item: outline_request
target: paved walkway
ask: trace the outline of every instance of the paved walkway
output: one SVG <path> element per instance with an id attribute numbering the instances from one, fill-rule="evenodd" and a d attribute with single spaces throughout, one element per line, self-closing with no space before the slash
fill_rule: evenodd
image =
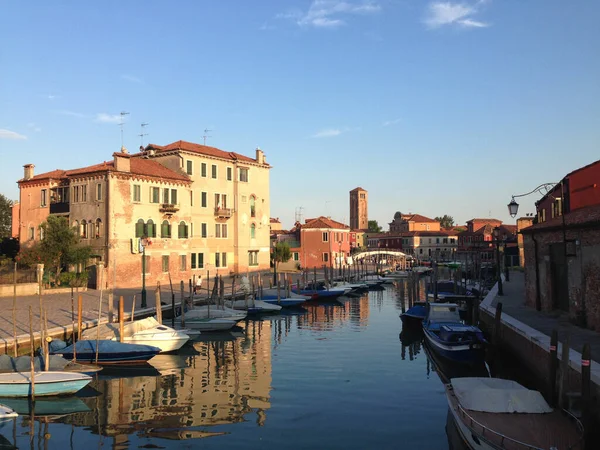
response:
<path id="1" fill-rule="evenodd" d="M 590 343 L 592 358 L 595 362 L 600 362 L 600 333 L 579 327 L 569 322 L 567 313 L 557 312 L 539 312 L 525 305 L 525 281 L 523 272 L 511 271 L 510 276 L 510 281 L 503 283 L 504 296 L 496 296 L 491 303 L 494 309 L 498 302 L 502 302 L 503 313 L 508 315 L 549 337 L 555 328 L 558 332 L 559 341 L 563 342 L 567 334 L 569 335 L 571 348 L 581 354 L 584 343 Z"/>

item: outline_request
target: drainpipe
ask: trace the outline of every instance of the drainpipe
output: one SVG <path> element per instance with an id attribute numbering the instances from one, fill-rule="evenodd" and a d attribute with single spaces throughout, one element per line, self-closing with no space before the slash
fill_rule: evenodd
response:
<path id="1" fill-rule="evenodd" d="M 535 302 L 537 311 L 541 311 L 541 306 L 540 285 L 539 276 L 538 253 L 538 244 L 534 233 L 532 233 L 532 239 L 534 243 L 534 253 L 535 265 L 536 287 L 536 300 Z"/>

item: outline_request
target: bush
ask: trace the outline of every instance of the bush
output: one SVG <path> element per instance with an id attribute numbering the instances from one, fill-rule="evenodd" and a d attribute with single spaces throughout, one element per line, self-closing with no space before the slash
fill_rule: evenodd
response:
<path id="1" fill-rule="evenodd" d="M 88 276 L 88 272 L 74 273 L 76 272 L 64 272 L 60 274 L 59 279 L 57 285 L 63 286 L 76 287 L 82 287 L 87 286 Z"/>

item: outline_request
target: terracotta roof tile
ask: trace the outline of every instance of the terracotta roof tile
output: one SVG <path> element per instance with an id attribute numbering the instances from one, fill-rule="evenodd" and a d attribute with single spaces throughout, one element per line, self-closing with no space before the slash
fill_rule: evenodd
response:
<path id="1" fill-rule="evenodd" d="M 279 218 L 270 218 L 270 223 L 280 223 L 280 222 Z"/>
<path id="2" fill-rule="evenodd" d="M 301 225 L 301 228 L 305 229 L 316 228 L 323 228 L 344 229 L 348 229 L 350 228 L 346 225 L 323 216 L 317 218 L 308 220 L 305 224 Z"/>
<path id="3" fill-rule="evenodd" d="M 419 214 L 411 214 L 409 215 L 402 215 L 402 218 L 408 221 L 416 222 L 421 223 L 437 223 L 439 222 L 435 220 L 424 216 Z"/>
<path id="4" fill-rule="evenodd" d="M 600 221 L 600 205 L 591 205 L 593 206 L 584 207 L 568 213 L 564 215 L 565 224 L 568 229 L 571 226 L 583 226 L 587 224 L 597 226 Z M 520 233 L 530 233 L 534 231 L 548 229 L 562 229 L 562 216 L 559 216 L 552 219 L 522 229 Z"/>
<path id="5" fill-rule="evenodd" d="M 354 189 L 349 192 L 361 191 L 365 191 L 366 193 L 366 190 L 361 187 L 358 187 Z"/>
<path id="6" fill-rule="evenodd" d="M 61 169 L 57 169 L 52 171 L 51 171 L 40 174 L 34 176 L 30 179 L 29 180 L 21 179 L 17 181 L 19 182 L 30 181 L 36 181 L 48 179 L 60 179 L 65 177 L 66 175 L 66 171 Z"/>
<path id="7" fill-rule="evenodd" d="M 153 149 L 158 153 L 177 150 L 181 150 L 229 160 L 238 160 L 240 161 L 256 163 L 255 159 L 233 152 L 227 152 L 214 147 L 206 146 L 181 140 L 172 143 L 165 146 L 161 146 L 156 144 L 149 144 L 145 149 Z M 266 162 L 264 166 L 269 166 Z"/>

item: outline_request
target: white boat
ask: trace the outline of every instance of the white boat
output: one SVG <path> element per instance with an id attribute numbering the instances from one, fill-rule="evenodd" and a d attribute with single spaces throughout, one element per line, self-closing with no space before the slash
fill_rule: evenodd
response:
<path id="1" fill-rule="evenodd" d="M 233 309 L 228 307 L 212 305 L 205 306 L 196 306 L 192 309 L 185 311 L 185 322 L 187 323 L 189 318 L 193 319 L 198 318 L 198 319 L 211 318 L 221 318 L 236 321 L 244 320 L 248 316 L 246 312 Z"/>
<path id="2" fill-rule="evenodd" d="M 5 405 L 1 404 L 0 405 L 0 422 L 11 419 L 12 418 L 19 416 L 18 415 L 13 409 Z"/>
<path id="3" fill-rule="evenodd" d="M 337 288 L 350 289 L 350 292 L 355 292 L 363 290 L 367 290 L 369 286 L 368 283 L 364 282 L 360 283 L 349 283 L 345 282 L 347 283 L 336 283 L 334 287 Z"/>
<path id="4" fill-rule="evenodd" d="M 161 352 L 168 352 L 175 351 L 182 347 L 191 337 L 183 332 L 161 324 L 154 317 L 149 317 L 144 319 L 127 322 L 124 326 L 124 337 L 123 342 L 133 344 L 148 345 L 160 348 Z M 91 340 L 96 340 L 98 335 L 100 340 L 107 340 L 120 341 L 119 323 L 110 323 L 101 325 L 99 330 L 96 328 L 89 329 L 83 332 L 82 339 Z"/>
<path id="5" fill-rule="evenodd" d="M 205 331 L 217 331 L 228 330 L 232 328 L 236 325 L 237 321 L 225 318 L 189 317 L 186 312 L 185 321 L 185 328 L 188 328 L 192 330 Z M 175 324 L 176 328 L 184 328 L 181 318 L 181 315 L 175 319 Z"/>
<path id="6" fill-rule="evenodd" d="M 239 310 L 246 311 L 249 313 L 261 313 L 276 312 L 282 310 L 281 306 L 275 304 L 271 304 L 267 302 L 259 300 L 252 299 L 246 300 L 240 299 L 231 301 L 231 305 L 234 310 Z"/>
<path id="7" fill-rule="evenodd" d="M 583 449 L 583 429 L 580 422 L 576 419 L 550 407 L 539 392 L 527 389 L 515 381 L 496 378 L 454 378 L 445 386 L 449 407 L 462 438 L 471 449 L 484 450 L 519 449 L 527 450 L 576 449 Z"/>

